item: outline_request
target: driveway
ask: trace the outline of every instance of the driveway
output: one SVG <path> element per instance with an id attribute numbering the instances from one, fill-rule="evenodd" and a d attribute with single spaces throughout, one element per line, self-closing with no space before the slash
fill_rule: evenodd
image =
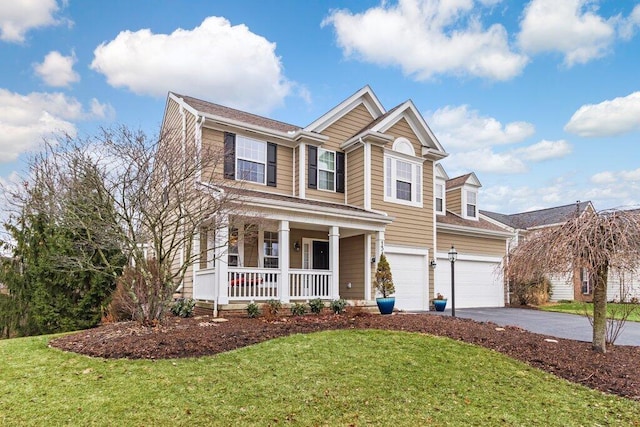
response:
<path id="1" fill-rule="evenodd" d="M 478 321 L 489 321 L 501 326 L 517 326 L 532 332 L 563 338 L 592 342 L 592 329 L 588 319 L 584 316 L 528 309 L 508 308 L 465 308 L 456 310 L 456 316 L 462 318 L 468 318 Z M 626 322 L 622 331 L 614 344 L 618 345 L 627 345 L 640 346 L 640 322 Z M 451 315 L 450 310 L 446 310 L 443 315 Z"/>

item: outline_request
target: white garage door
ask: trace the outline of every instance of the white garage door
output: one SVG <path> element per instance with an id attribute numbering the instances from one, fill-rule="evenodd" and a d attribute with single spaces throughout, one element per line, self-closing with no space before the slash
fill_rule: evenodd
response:
<path id="1" fill-rule="evenodd" d="M 459 259 L 455 262 L 455 308 L 486 307 L 504 307 L 504 286 L 500 267 L 500 260 L 487 257 L 477 257 L 478 259 L 469 260 Z M 435 293 L 441 293 L 450 300 L 446 308 L 451 308 L 451 266 L 447 257 L 439 254 L 436 268 Z"/>
<path id="2" fill-rule="evenodd" d="M 428 310 L 428 251 L 408 248 L 385 246 L 385 254 L 390 264 L 392 274 L 396 291 L 395 296 L 396 300 L 395 304 L 395 308 L 402 310 Z"/>

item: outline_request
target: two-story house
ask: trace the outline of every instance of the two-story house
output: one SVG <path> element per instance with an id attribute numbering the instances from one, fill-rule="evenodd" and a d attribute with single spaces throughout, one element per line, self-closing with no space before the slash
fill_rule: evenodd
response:
<path id="1" fill-rule="evenodd" d="M 285 303 L 321 298 L 326 300 L 344 298 L 358 304 L 372 303 L 375 297 L 372 283 L 376 265 L 383 251 L 390 262 L 396 287 L 396 307 L 403 310 L 427 310 L 434 295 L 436 258 L 441 258 L 451 243 L 459 245 L 461 255 L 468 248 L 469 262 L 487 261 L 480 252 L 486 245 L 473 242 L 489 236 L 491 263 L 501 256 L 493 250 L 494 240 L 502 238 L 503 256 L 505 238 L 478 218 L 476 199 L 466 191 L 456 203 L 455 188 L 447 188 L 448 205 L 455 213 L 436 212 L 437 192 L 445 190 L 436 184 L 437 162 L 448 156 L 411 100 L 388 110 L 367 85 L 304 128 L 174 93 L 168 95 L 163 125 L 163 131 L 181 129 L 185 144 L 224 147 L 224 169 L 208 186 L 242 182 L 242 208 L 237 215 L 213 218 L 216 228 L 203 224 L 199 239 L 194 243 L 203 257 L 193 267 L 181 287 L 182 295 L 209 302 L 222 309 L 241 304 L 277 299 Z M 504 299 L 491 297 L 491 305 L 504 305 Z M 477 184 L 464 182 L 460 188 L 472 188 Z M 441 232 L 443 237 L 442 246 L 436 239 Z M 477 210 L 470 216 L 468 206 Z M 465 222 L 459 225 L 453 216 Z M 476 297 L 467 299 L 471 306 Z"/>

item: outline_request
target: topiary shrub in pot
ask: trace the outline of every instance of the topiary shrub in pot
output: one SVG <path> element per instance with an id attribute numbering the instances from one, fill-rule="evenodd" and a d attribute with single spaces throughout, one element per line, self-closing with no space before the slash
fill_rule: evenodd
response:
<path id="1" fill-rule="evenodd" d="M 381 314 L 390 314 L 393 312 L 393 308 L 395 304 L 395 297 L 390 296 L 395 293 L 395 289 L 390 266 L 384 254 L 381 254 L 376 270 L 374 286 L 378 294 L 383 296 L 376 298 L 377 305 Z"/>

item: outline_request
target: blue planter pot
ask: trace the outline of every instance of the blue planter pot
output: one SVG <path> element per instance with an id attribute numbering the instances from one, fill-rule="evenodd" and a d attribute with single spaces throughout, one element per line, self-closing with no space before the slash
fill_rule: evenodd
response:
<path id="1" fill-rule="evenodd" d="M 433 300 L 433 301 L 436 311 L 440 311 L 440 312 L 444 311 L 447 303 L 447 300 L 445 299 L 441 300 Z"/>
<path id="2" fill-rule="evenodd" d="M 381 314 L 391 314 L 393 311 L 394 306 L 395 302 L 395 297 L 389 297 L 385 298 L 377 298 L 376 300 L 379 310 Z"/>

